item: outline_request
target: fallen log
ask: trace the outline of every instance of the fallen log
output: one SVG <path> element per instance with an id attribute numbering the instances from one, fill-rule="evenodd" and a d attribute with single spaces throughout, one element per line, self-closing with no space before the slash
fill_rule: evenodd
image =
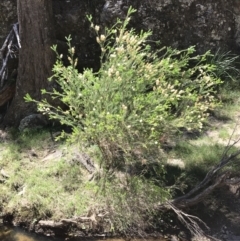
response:
<path id="1" fill-rule="evenodd" d="M 64 222 L 57 222 L 49 220 L 50 221 L 45 220 L 41 220 L 37 223 L 42 227 L 55 228 L 60 228 L 64 226 Z"/>

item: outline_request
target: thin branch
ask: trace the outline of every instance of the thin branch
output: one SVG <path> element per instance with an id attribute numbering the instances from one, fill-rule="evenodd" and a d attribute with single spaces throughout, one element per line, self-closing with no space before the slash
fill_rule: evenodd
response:
<path id="1" fill-rule="evenodd" d="M 13 29 L 17 40 L 18 46 L 20 49 L 21 47 L 21 43 L 19 35 L 18 26 L 20 24 L 17 23 L 13 25 Z"/>
<path id="2" fill-rule="evenodd" d="M 181 223 L 191 232 L 193 236 L 202 237 L 202 236 L 206 236 L 203 231 L 198 224 L 199 223 L 203 224 L 205 228 L 209 229 L 209 227 L 199 218 L 195 216 L 191 215 L 188 214 L 182 211 L 172 204 L 173 203 L 168 202 L 167 204 L 170 208 L 170 209 L 174 211 Z"/>
<path id="3" fill-rule="evenodd" d="M 173 204 L 178 207 L 181 208 L 189 207 L 195 205 L 201 201 L 212 192 L 215 188 L 219 186 L 225 181 L 228 176 L 228 174 L 226 173 L 217 178 L 217 179 L 214 183 L 205 189 L 197 195 L 192 198 L 188 199 L 184 198 L 185 199 L 176 199 L 172 201 Z"/>
<path id="4" fill-rule="evenodd" d="M 19 38 L 18 27 L 18 23 L 17 23 L 15 24 L 14 24 L 12 29 L 6 38 L 2 47 L 0 50 L 0 58 L 2 61 L 0 68 L 0 88 L 2 88 L 3 87 L 5 83 L 3 83 L 7 80 L 8 76 L 8 71 L 7 66 L 9 58 L 9 57 L 14 58 L 18 57 L 17 56 L 16 52 L 18 52 L 18 49 L 21 48 L 20 37 Z M 16 45 L 15 43 L 16 41 Z"/>
<path id="5" fill-rule="evenodd" d="M 174 200 L 174 203 L 176 203 L 189 198 L 194 195 L 195 195 L 201 190 L 207 186 L 213 179 L 216 176 L 217 172 L 227 165 L 230 162 L 240 155 L 240 150 L 238 150 L 238 151 L 228 156 L 226 156 L 227 154 L 223 157 L 218 165 L 208 172 L 202 182 L 199 184 L 189 192 L 186 194 Z"/>
<path id="6" fill-rule="evenodd" d="M 5 40 L 5 41 L 1 49 L 0 50 L 2 57 L 1 55 L 1 59 L 3 59 L 3 52 L 7 46 L 9 39 L 12 35 L 13 34 L 13 30 L 11 30 L 6 39 Z"/>

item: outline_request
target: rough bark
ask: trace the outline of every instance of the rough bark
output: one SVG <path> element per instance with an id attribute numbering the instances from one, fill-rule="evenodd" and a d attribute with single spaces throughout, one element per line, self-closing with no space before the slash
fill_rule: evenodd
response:
<path id="1" fill-rule="evenodd" d="M 47 78 L 51 76 L 51 71 L 54 61 L 54 52 L 49 48 L 53 45 L 55 37 L 53 21 L 52 2 L 51 0 L 17 0 L 18 12 L 18 18 L 20 30 L 20 36 L 22 48 L 20 49 L 19 56 L 18 76 L 16 86 L 16 93 L 12 103 L 4 119 L 4 124 L 13 124 L 18 125 L 19 122 L 23 117 L 36 111 L 36 106 L 31 103 L 25 103 L 23 100 L 24 96 L 28 93 L 35 99 L 39 100 L 41 97 L 41 89 L 45 88 L 49 85 Z"/>

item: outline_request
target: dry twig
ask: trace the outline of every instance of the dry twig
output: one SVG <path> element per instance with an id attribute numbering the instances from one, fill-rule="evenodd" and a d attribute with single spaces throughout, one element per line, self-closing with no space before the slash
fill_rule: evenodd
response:
<path id="1" fill-rule="evenodd" d="M 1 61 L 0 68 L 0 87 L 1 89 L 4 85 L 8 77 L 8 73 L 7 64 L 10 57 L 13 58 L 17 58 L 18 50 L 20 47 L 21 49 L 20 39 L 18 31 L 18 23 L 14 24 L 12 29 L 8 35 L 1 49 L 0 50 L 0 57 Z"/>
<path id="2" fill-rule="evenodd" d="M 167 203 L 167 204 L 171 210 L 173 210 L 177 216 L 177 217 L 184 226 L 191 232 L 193 236 L 200 237 L 205 236 L 204 232 L 203 231 L 198 224 L 198 222 L 202 224 L 208 229 L 210 228 L 199 218 L 195 216 L 191 215 L 188 214 L 182 211 L 176 207 L 170 202 Z"/>

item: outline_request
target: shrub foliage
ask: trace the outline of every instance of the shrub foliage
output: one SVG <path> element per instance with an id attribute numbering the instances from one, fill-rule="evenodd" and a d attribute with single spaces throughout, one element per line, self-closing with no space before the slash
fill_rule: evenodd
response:
<path id="1" fill-rule="evenodd" d="M 221 82 L 214 73 L 215 66 L 206 62 L 210 52 L 197 56 L 193 47 L 183 50 L 178 50 L 167 47 L 152 51 L 149 39 L 151 32 L 142 31 L 138 33 L 133 29 L 127 29 L 131 14 L 135 11 L 130 7 L 125 21 L 118 20 L 114 26 L 103 30 L 98 26 L 91 23 L 91 27 L 96 34 L 96 40 L 101 47 L 100 66 L 99 72 L 95 72 L 91 69 L 86 69 L 80 74 L 77 69 L 77 60 L 74 56 L 76 49 L 70 45 L 71 37 L 67 38 L 69 49 L 68 55 L 69 65 L 65 66 L 62 60 L 62 56 L 57 53 L 55 45 L 53 49 L 57 55 L 57 59 L 53 69 L 53 76 L 49 79 L 56 81 L 60 87 L 61 91 L 54 89 L 51 93 L 43 89 L 42 94 L 49 94 L 53 99 L 58 98 L 67 106 L 69 110 L 64 110 L 51 104 L 45 99 L 39 102 L 31 99 L 28 94 L 25 100 L 37 102 L 39 111 L 47 115 L 52 119 L 57 119 L 63 124 L 72 126 L 74 135 L 78 137 L 88 145 L 97 145 L 102 155 L 102 164 L 107 168 L 112 168 L 124 163 L 155 161 L 159 159 L 158 153 L 163 137 L 173 135 L 181 129 L 193 130 L 201 130 L 209 111 L 219 105 L 215 93 L 216 88 Z"/>

